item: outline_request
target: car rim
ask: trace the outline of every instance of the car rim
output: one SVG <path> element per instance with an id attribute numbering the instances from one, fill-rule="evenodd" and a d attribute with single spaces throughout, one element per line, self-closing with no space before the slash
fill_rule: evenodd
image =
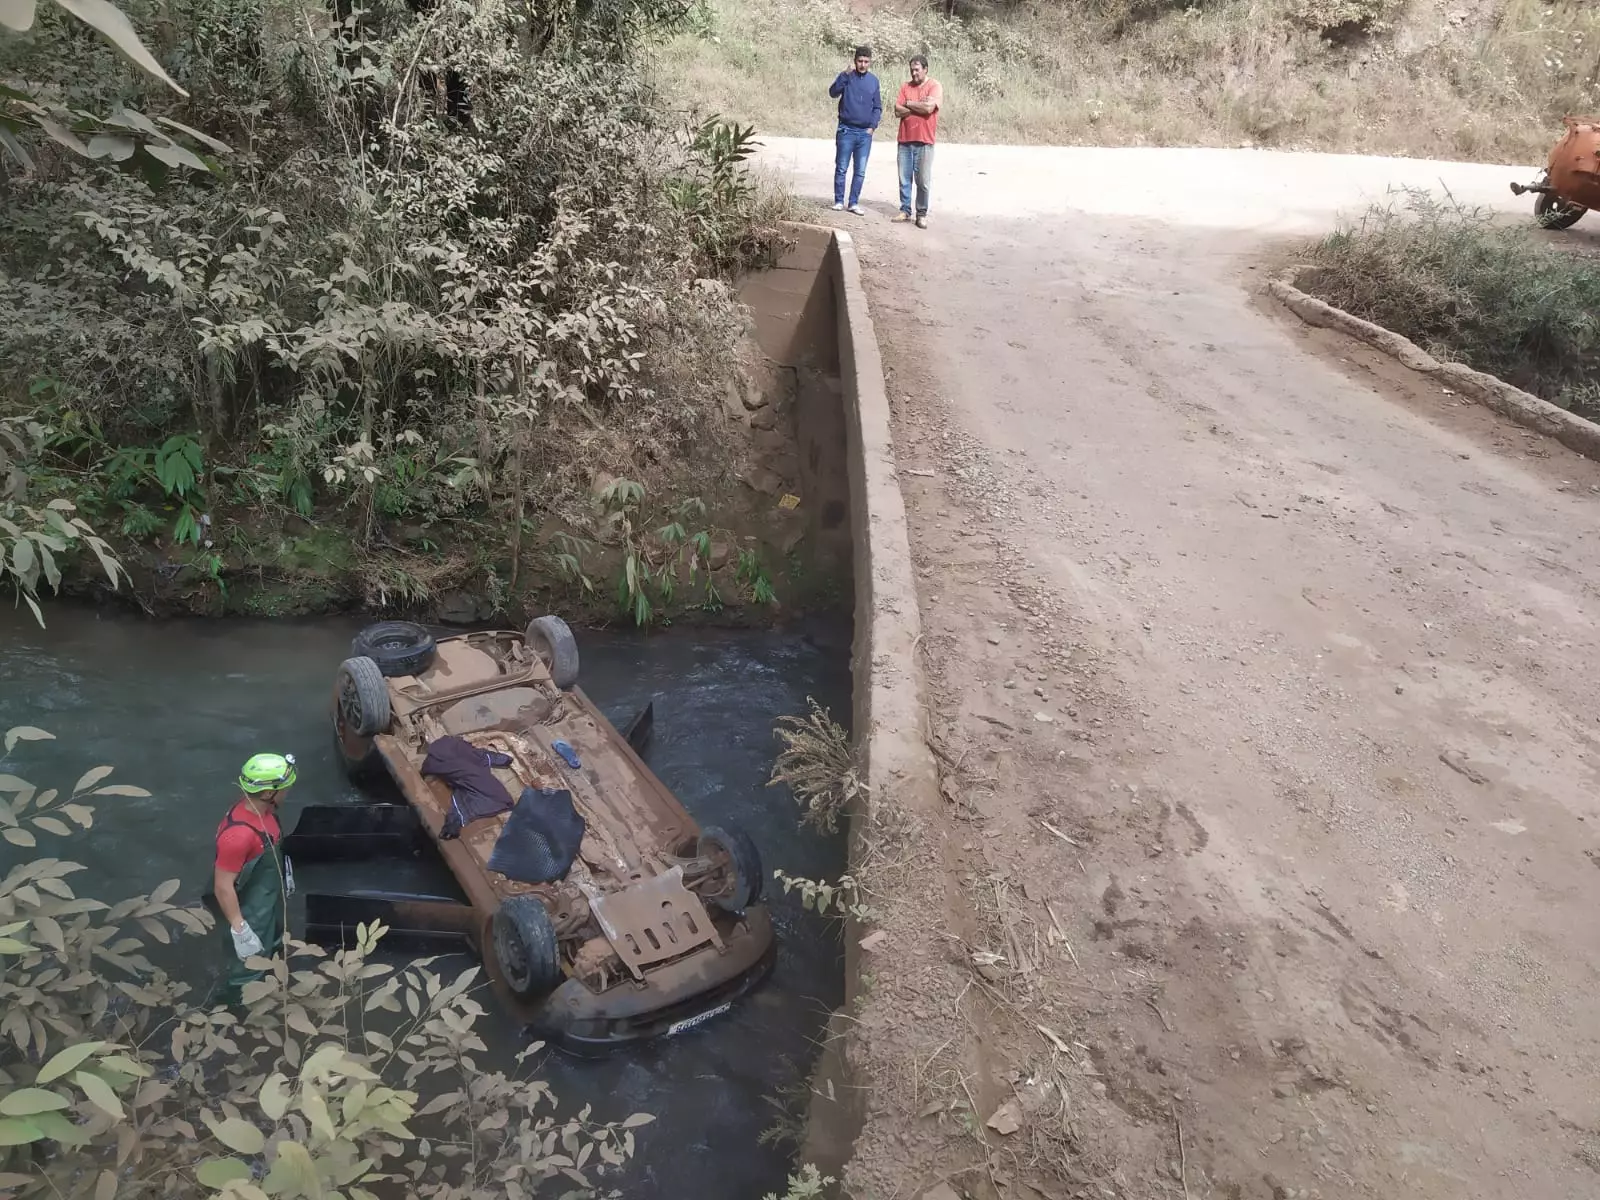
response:
<path id="1" fill-rule="evenodd" d="M 520 939 L 513 933 L 508 931 L 499 939 L 502 961 L 501 965 L 509 982 L 519 990 L 526 987 L 528 972 L 527 957 L 523 950 Z"/>
<path id="2" fill-rule="evenodd" d="M 354 730 L 360 728 L 362 711 L 359 693 L 353 676 L 347 673 L 342 677 L 340 693 L 340 714 L 346 728 Z"/>

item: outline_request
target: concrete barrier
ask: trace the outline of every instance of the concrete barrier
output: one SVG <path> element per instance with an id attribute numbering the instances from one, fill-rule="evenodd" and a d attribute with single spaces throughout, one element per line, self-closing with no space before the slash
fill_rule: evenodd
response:
<path id="1" fill-rule="evenodd" d="M 1430 376 L 1459 393 L 1469 397 L 1521 425 L 1551 437 L 1587 458 L 1600 460 L 1600 427 L 1558 406 L 1515 387 L 1494 376 L 1454 363 L 1442 363 L 1401 335 L 1335 307 L 1300 290 L 1296 283 L 1304 267 L 1291 268 L 1268 284 L 1268 291 L 1306 323 L 1339 331 L 1371 345 L 1414 371 Z"/>
<path id="2" fill-rule="evenodd" d="M 825 251 L 817 255 L 819 226 L 794 228 L 795 248 L 770 272 L 752 279 L 740 292 L 756 313 L 758 337 L 766 354 L 801 361 L 805 345 L 837 356 L 822 367 L 838 373 L 844 478 L 847 482 L 854 600 L 852 730 L 866 792 L 865 810 L 852 815 L 850 858 L 852 868 L 860 861 L 863 831 L 896 823 L 900 814 L 939 809 L 938 774 L 927 739 L 923 676 L 918 652 L 921 628 L 905 507 L 896 466 L 890 410 L 880 354 L 854 245 L 848 232 L 828 230 Z M 846 932 L 846 1005 L 831 1023 L 813 1085 L 807 1138 L 799 1156 L 837 1178 L 842 1174 L 864 1123 L 874 1082 L 869 1048 L 857 1044 L 857 1023 L 845 1016 L 860 994 L 860 931 L 852 920 Z M 796 436 L 808 461 L 830 444 L 828 413 L 800 403 L 796 411 Z M 822 313 L 831 314 L 834 338 L 818 333 L 817 320 Z M 812 461 L 809 469 L 826 486 L 827 464 Z M 812 274 L 809 287 L 799 286 L 798 272 Z"/>

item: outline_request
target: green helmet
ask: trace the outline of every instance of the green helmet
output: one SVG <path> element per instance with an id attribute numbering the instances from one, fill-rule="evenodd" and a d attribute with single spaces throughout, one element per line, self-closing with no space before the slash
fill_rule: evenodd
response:
<path id="1" fill-rule="evenodd" d="M 295 760 L 293 755 L 283 755 L 272 753 L 261 753 L 253 756 L 243 766 L 238 784 L 245 793 L 257 793 L 281 790 L 293 785 L 296 781 Z"/>

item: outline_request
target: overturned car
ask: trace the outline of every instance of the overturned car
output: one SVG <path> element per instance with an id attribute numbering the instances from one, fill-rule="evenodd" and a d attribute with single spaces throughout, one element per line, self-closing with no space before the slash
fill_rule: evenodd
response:
<path id="1" fill-rule="evenodd" d="M 362 631 L 335 676 L 331 715 L 337 748 L 349 777 L 359 783 L 391 778 L 407 805 L 308 808 L 288 841 L 297 860 L 339 856 L 338 844 L 355 838 L 436 847 L 465 896 L 465 904 L 386 899 L 371 912 L 403 927 L 455 931 L 478 952 L 500 997 L 537 1035 L 578 1054 L 685 1029 L 720 1013 L 767 976 L 775 957 L 774 934 L 762 893 L 761 857 L 747 835 L 733 827 L 701 828 L 578 686 L 579 650 L 565 621 L 545 615 L 522 632 L 476 632 L 437 640 L 415 624 L 386 621 Z M 335 915 L 314 895 L 307 897 L 307 923 L 322 929 L 351 918 L 349 902 Z"/>

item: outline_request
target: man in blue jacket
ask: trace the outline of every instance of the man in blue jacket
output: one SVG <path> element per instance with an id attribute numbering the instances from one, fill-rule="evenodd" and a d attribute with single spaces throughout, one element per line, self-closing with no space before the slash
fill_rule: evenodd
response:
<path id="1" fill-rule="evenodd" d="M 847 208 L 845 189 L 847 170 L 854 163 L 848 202 L 849 211 L 857 215 L 866 215 L 859 202 L 873 136 L 882 116 L 882 104 L 879 79 L 870 72 L 872 53 L 870 47 L 860 45 L 854 51 L 853 67 L 840 73 L 829 89 L 829 96 L 838 99 L 838 125 L 836 137 L 835 192 L 834 211 Z"/>

